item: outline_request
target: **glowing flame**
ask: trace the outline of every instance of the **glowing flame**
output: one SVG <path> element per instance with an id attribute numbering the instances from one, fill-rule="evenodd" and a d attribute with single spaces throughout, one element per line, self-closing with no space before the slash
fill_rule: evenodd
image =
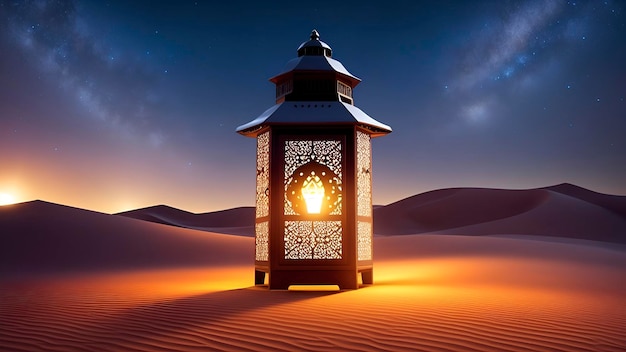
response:
<path id="1" fill-rule="evenodd" d="M 325 190 L 322 182 L 320 178 L 313 173 L 309 175 L 303 183 L 302 189 L 301 191 L 307 207 L 307 212 L 310 214 L 319 214 L 321 211 L 322 203 L 324 195 Z"/>

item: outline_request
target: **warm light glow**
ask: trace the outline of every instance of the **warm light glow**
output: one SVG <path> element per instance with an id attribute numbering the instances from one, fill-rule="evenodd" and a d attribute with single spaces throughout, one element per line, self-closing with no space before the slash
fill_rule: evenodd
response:
<path id="1" fill-rule="evenodd" d="M 307 207 L 307 212 L 310 214 L 319 214 L 321 211 L 322 203 L 324 195 L 325 190 L 322 182 L 320 178 L 313 173 L 309 175 L 303 183 L 302 189 L 301 191 Z"/>
<path id="2" fill-rule="evenodd" d="M 0 193 L 0 206 L 13 204 L 16 202 L 16 198 L 12 195 L 7 193 Z"/>
<path id="3" fill-rule="evenodd" d="M 321 284 L 317 285 L 290 285 L 288 288 L 289 291 L 340 291 L 340 287 L 337 285 L 324 285 Z"/>

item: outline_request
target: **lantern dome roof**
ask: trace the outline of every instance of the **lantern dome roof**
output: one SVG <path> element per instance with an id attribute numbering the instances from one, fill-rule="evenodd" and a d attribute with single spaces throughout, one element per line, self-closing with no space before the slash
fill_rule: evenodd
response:
<path id="1" fill-rule="evenodd" d="M 332 58 L 332 50 L 329 45 L 319 39 L 319 33 L 314 29 L 311 34 L 310 40 L 303 43 L 297 49 L 298 56 L 288 62 L 280 73 L 269 80 L 275 84 L 280 80 L 282 76 L 294 71 L 333 71 L 345 77 L 355 86 L 362 80 L 352 74 L 338 61 Z"/>
<path id="2" fill-rule="evenodd" d="M 310 40 L 303 43 L 298 47 L 297 52 L 299 57 L 304 55 L 315 56 L 323 56 L 332 57 L 332 50 L 330 46 L 324 42 L 319 39 L 320 38 L 319 34 L 317 30 L 313 29 L 310 36 Z"/>
<path id="3" fill-rule="evenodd" d="M 361 80 L 352 74 L 338 61 L 331 58 L 332 50 L 327 44 L 319 40 L 319 33 L 313 29 L 309 40 L 301 44 L 298 49 L 298 57 L 293 59 L 288 62 L 281 73 L 270 79 L 276 86 L 277 97 L 276 104 L 251 121 L 238 127 L 236 131 L 243 135 L 253 137 L 263 128 L 267 126 L 288 125 L 312 126 L 325 125 L 353 125 L 360 126 L 368 130 L 372 137 L 381 136 L 392 131 L 390 127 L 374 119 L 360 109 L 353 105 L 352 90 Z"/>

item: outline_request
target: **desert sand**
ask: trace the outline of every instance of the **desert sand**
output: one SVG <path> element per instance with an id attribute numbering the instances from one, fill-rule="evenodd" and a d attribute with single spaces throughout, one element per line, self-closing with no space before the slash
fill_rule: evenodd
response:
<path id="1" fill-rule="evenodd" d="M 498 219 L 474 217 L 450 217 L 451 224 L 429 232 L 421 231 L 430 225 L 415 221 L 413 234 L 374 237 L 374 285 L 352 291 L 320 292 L 271 291 L 253 285 L 254 238 L 213 233 L 78 209 L 39 201 L 0 207 L 0 346 L 2 351 L 201 351 L 214 350 L 285 351 L 370 351 L 374 350 L 423 351 L 626 351 L 626 249 L 622 227 L 626 221 L 620 212 L 623 197 L 613 198 L 607 204 L 550 190 L 530 200 L 515 200 L 515 192 L 503 201 L 520 205 L 496 214 Z M 573 214 L 612 220 L 610 232 L 590 238 L 591 222 L 570 237 L 541 223 L 551 214 L 561 221 Z M 424 205 L 424 196 L 420 202 L 405 200 L 403 216 Z M 534 231 L 526 233 L 502 226 L 505 220 Z M 472 195 L 462 189 L 458 207 Z M 471 237 L 457 234 L 469 225 Z M 411 230 L 408 219 L 398 228 Z M 438 197 L 427 196 L 432 207 Z M 492 237 L 483 234 L 493 230 Z"/>

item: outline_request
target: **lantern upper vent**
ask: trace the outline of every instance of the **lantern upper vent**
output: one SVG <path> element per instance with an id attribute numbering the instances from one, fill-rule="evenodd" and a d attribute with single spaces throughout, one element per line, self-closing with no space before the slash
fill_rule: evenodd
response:
<path id="1" fill-rule="evenodd" d="M 303 43 L 297 48 L 298 57 L 305 56 L 321 56 L 332 57 L 332 50 L 329 45 L 320 40 L 319 33 L 314 29 L 310 36 L 310 40 Z"/>

